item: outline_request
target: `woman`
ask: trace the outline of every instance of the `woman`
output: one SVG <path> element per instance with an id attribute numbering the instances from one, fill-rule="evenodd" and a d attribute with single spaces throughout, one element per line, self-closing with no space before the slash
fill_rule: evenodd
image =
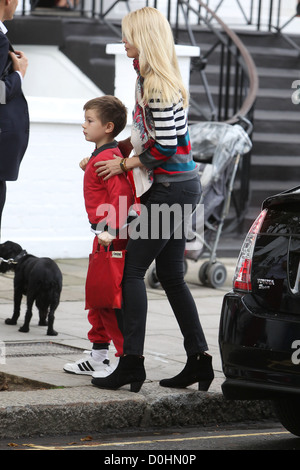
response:
<path id="1" fill-rule="evenodd" d="M 184 345 L 187 355 L 187 362 L 182 372 L 173 378 L 161 380 L 160 386 L 182 388 L 198 382 L 200 390 L 207 390 L 214 376 L 211 356 L 205 353 L 208 348 L 199 320 L 195 302 L 184 280 L 184 259 L 185 241 L 184 232 L 185 222 L 190 216 L 191 211 L 199 201 L 201 191 L 198 170 L 192 158 L 188 130 L 184 108 L 188 106 L 188 97 L 179 72 L 171 28 L 167 20 L 157 9 L 146 7 L 130 13 L 122 21 L 123 40 L 128 57 L 134 59 L 134 66 L 137 72 L 136 105 L 134 112 L 130 150 L 133 146 L 134 156 L 122 160 L 117 158 L 99 165 L 98 173 L 106 179 L 119 172 L 146 168 L 153 179 L 153 183 L 146 193 L 141 196 L 142 210 L 137 226 L 132 230 L 127 247 L 127 255 L 123 283 L 124 313 L 124 356 L 120 358 L 118 366 L 112 374 L 104 378 L 93 379 L 92 383 L 101 388 L 116 389 L 126 384 L 131 384 L 131 391 L 138 392 L 146 378 L 143 353 L 147 310 L 147 300 L 144 276 L 152 261 L 156 259 L 156 272 L 173 310 L 184 338 Z M 168 217 L 168 231 L 162 226 Z M 157 206 L 163 210 L 157 214 Z"/>

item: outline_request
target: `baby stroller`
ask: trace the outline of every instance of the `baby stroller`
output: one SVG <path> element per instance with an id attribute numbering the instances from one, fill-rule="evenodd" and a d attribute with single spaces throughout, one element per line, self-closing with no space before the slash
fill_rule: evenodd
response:
<path id="1" fill-rule="evenodd" d="M 185 273 L 187 269 L 186 259 L 197 261 L 205 255 L 209 254 L 209 259 L 201 265 L 198 276 L 201 284 L 215 288 L 221 287 L 225 282 L 227 275 L 226 267 L 216 260 L 217 249 L 224 223 L 229 211 L 232 191 L 236 174 L 239 164 L 240 157 L 251 150 L 252 144 L 247 132 L 238 124 L 234 125 L 218 122 L 199 122 L 189 127 L 191 141 L 194 160 L 199 163 L 199 169 L 202 188 L 201 200 L 191 217 L 186 235 L 187 239 L 185 254 Z M 155 264 L 148 269 L 147 280 L 150 287 L 157 288 L 160 284 L 155 272 Z M 247 121 L 248 131 L 250 133 L 251 124 Z"/>

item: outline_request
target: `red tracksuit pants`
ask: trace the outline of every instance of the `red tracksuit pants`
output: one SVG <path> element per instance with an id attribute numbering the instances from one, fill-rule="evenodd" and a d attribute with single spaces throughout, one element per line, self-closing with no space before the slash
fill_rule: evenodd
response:
<path id="1" fill-rule="evenodd" d="M 118 324 L 116 312 L 114 309 L 90 309 L 88 313 L 88 320 L 92 327 L 88 333 L 88 339 L 93 343 L 100 344 L 110 344 L 112 341 L 116 349 L 116 356 L 118 357 L 123 355 L 123 335 Z M 114 249 L 119 250 L 125 249 L 128 240 L 120 240 L 116 239 L 114 242 Z M 96 248 L 98 243 L 98 239 L 96 235 L 93 245 L 93 252 Z"/>

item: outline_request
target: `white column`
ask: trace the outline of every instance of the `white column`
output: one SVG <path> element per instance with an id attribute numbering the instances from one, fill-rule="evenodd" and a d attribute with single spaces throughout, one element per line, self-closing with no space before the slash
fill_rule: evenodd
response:
<path id="1" fill-rule="evenodd" d="M 25 0 L 25 6 L 24 4 L 25 9 L 25 13 L 28 14 L 29 14 L 31 10 L 30 1 L 31 0 Z M 16 10 L 16 13 L 21 13 L 23 9 L 23 0 L 19 0 Z"/>

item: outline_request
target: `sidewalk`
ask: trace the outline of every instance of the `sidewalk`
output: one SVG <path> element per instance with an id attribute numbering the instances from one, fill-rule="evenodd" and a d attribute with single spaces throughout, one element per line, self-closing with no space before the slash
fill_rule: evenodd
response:
<path id="1" fill-rule="evenodd" d="M 195 385 L 183 390 L 162 388 L 158 383 L 160 379 L 170 377 L 180 372 L 186 361 L 181 334 L 164 293 L 161 289 L 148 289 L 148 312 L 147 331 L 144 354 L 147 379 L 139 393 L 133 393 L 125 386 L 117 391 L 101 390 L 91 386 L 91 377 L 68 374 L 63 371 L 63 364 L 82 358 L 82 351 L 90 348 L 90 344 L 86 337 L 89 326 L 84 308 L 84 285 L 88 259 L 68 259 L 57 261 L 64 275 L 63 291 L 54 326 L 59 335 L 55 337 L 46 336 L 46 327 L 37 326 L 38 318 L 37 311 L 33 315 L 29 334 L 20 333 L 18 329 L 23 321 L 25 310 L 24 297 L 21 317 L 17 326 L 5 325 L 4 320 L 12 315 L 13 303 L 13 274 L 1 275 L 0 296 L 0 340 L 4 342 L 5 360 L 0 361 L 0 372 L 9 374 L 30 385 L 26 391 L 0 391 L 0 438 L 37 435 L 100 431 L 109 428 L 114 429 L 164 427 L 182 425 L 203 425 L 250 420 L 265 419 L 273 415 L 267 404 L 259 402 L 232 402 L 224 400 L 221 390 L 223 378 L 218 343 L 218 329 L 223 295 L 230 289 L 236 259 L 227 258 L 223 260 L 228 272 L 227 280 L 222 289 L 217 290 L 200 286 L 198 280 L 198 271 L 202 261 L 190 262 L 186 278 L 197 304 L 202 325 L 206 335 L 213 361 L 215 378 L 208 393 L 198 392 Z M 114 346 L 110 347 L 110 361 L 116 362 Z"/>

